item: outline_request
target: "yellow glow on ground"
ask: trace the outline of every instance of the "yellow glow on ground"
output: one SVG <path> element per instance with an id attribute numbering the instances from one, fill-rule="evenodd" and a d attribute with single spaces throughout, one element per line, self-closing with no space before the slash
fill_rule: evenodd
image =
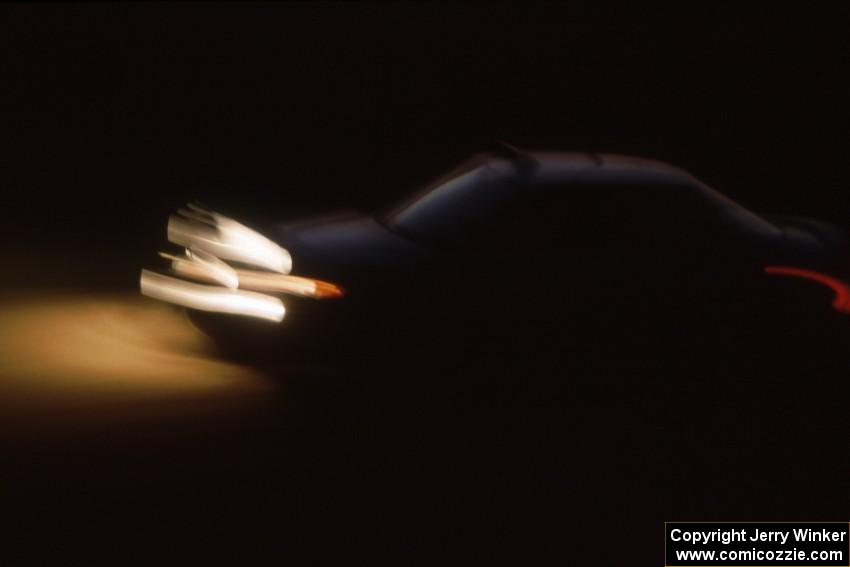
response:
<path id="1" fill-rule="evenodd" d="M 163 414 L 178 415 L 182 412 L 229 410 L 260 402 L 275 386 L 258 371 L 217 359 L 212 341 L 194 327 L 183 312 L 171 306 L 135 295 L 81 295 L 0 296 L 0 429 L 72 425 L 109 421 L 134 420 Z"/>

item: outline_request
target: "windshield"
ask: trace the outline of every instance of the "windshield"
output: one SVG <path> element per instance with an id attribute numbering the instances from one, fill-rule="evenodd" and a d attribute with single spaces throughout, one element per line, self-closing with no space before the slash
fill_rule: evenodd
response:
<path id="1" fill-rule="evenodd" d="M 410 239 L 427 243 L 442 244 L 456 241 L 462 233 L 493 209 L 514 195 L 513 187 L 505 181 L 501 174 L 489 166 L 480 162 L 471 162 L 461 166 L 423 192 L 386 215 L 383 220 L 388 228 Z"/>

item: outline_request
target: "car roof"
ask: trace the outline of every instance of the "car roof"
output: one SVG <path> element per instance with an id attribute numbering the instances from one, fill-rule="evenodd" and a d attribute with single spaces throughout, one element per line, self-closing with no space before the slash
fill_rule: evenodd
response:
<path id="1" fill-rule="evenodd" d="M 579 176 L 596 180 L 608 179 L 613 180 L 617 178 L 648 182 L 671 181 L 699 186 L 703 184 L 688 172 L 680 168 L 657 160 L 617 154 L 600 154 L 585 152 L 529 152 L 522 154 L 521 160 L 484 154 L 481 160 L 489 167 L 509 177 L 525 177 L 530 185 L 552 182 L 563 182 Z"/>
<path id="2" fill-rule="evenodd" d="M 766 236 L 779 236 L 781 230 L 728 197 L 705 184 L 686 170 L 661 161 L 619 154 L 580 152 L 526 152 L 519 159 L 497 156 L 483 156 L 485 165 L 503 175 L 510 180 L 529 187 L 561 183 L 568 184 L 572 181 L 583 181 L 602 184 L 606 182 L 627 182 L 636 186 L 657 184 L 677 187 L 680 191 L 691 191 L 716 210 L 717 214 L 750 231 Z"/>

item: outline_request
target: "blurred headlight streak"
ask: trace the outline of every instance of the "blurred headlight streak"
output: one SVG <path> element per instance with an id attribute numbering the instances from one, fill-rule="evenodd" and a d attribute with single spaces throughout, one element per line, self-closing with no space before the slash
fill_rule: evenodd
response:
<path id="1" fill-rule="evenodd" d="M 190 209 L 181 209 L 178 215 L 171 215 L 168 224 L 168 240 L 177 245 L 206 251 L 221 259 L 237 261 L 287 275 L 292 270 L 292 259 L 287 251 L 255 231 L 229 218 L 214 212 L 209 212 L 189 204 Z"/>
<path id="2" fill-rule="evenodd" d="M 203 274 L 205 280 L 220 284 L 231 289 L 239 288 L 239 279 L 234 269 L 212 254 L 193 247 L 186 249 L 185 258 L 174 257 L 167 254 L 162 255 L 173 260 L 172 267 L 176 273 L 196 273 Z"/>
<path id="3" fill-rule="evenodd" d="M 331 283 L 309 278 L 251 270 L 234 270 L 234 274 L 237 279 L 237 286 L 242 289 L 265 292 L 282 293 L 304 297 L 326 298 L 333 297 L 341 297 L 344 293 L 339 287 Z M 172 261 L 171 269 L 178 275 L 189 278 L 210 283 L 221 283 L 221 280 L 215 278 L 205 267 L 182 258 L 161 254 Z"/>
<path id="4" fill-rule="evenodd" d="M 193 280 L 220 285 L 224 288 L 193 283 L 146 270 L 142 271 L 140 283 L 142 293 L 150 297 L 193 309 L 248 316 L 280 322 L 285 314 L 285 307 L 278 298 L 256 292 L 281 293 L 320 299 L 344 296 L 342 289 L 333 284 L 310 278 L 289 275 L 292 265 L 291 257 L 285 249 L 252 230 L 224 216 L 190 204 L 187 209 L 181 209 L 168 220 L 168 240 L 186 248 L 184 257 L 161 252 L 161 256 L 171 261 L 171 269 L 176 275 Z M 221 259 L 231 260 L 261 268 L 260 270 L 233 268 Z"/>
<path id="5" fill-rule="evenodd" d="M 322 298 L 339 297 L 343 295 L 342 289 L 331 283 L 309 278 L 287 275 L 281 275 L 249 270 L 237 270 L 240 287 L 253 290 L 284 293 L 308 297 Z"/>
<path id="6" fill-rule="evenodd" d="M 280 322 L 285 314 L 284 305 L 278 298 L 258 293 L 196 284 L 143 269 L 140 281 L 141 290 L 144 295 L 167 302 L 198 310 L 242 315 Z"/>

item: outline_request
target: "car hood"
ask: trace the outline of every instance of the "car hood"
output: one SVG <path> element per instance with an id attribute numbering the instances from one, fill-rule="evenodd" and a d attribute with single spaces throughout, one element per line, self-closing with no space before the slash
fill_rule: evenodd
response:
<path id="1" fill-rule="evenodd" d="M 289 251 L 292 256 L 294 273 L 320 278 L 326 278 L 348 286 L 355 285 L 364 274 L 379 271 L 389 272 L 403 269 L 429 254 L 427 250 L 391 232 L 371 216 L 344 212 L 278 225 L 270 236 Z"/>

